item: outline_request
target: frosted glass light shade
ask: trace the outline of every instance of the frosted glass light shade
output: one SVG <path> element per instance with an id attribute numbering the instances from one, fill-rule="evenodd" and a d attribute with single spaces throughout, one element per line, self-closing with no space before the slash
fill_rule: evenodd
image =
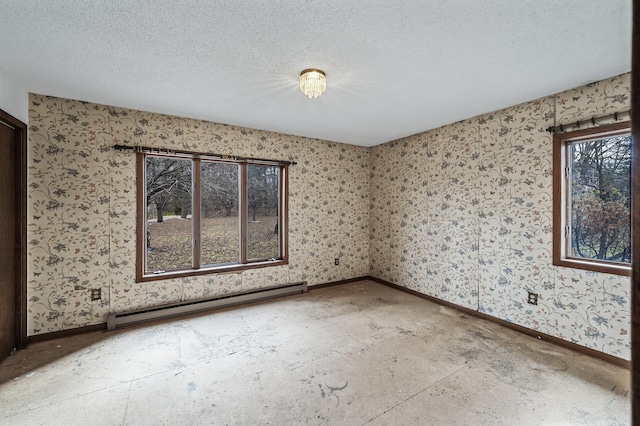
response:
<path id="1" fill-rule="evenodd" d="M 324 72 L 320 70 L 314 69 L 307 69 L 302 71 L 300 75 L 300 90 L 307 96 L 311 99 L 316 98 L 326 91 L 326 77 Z"/>

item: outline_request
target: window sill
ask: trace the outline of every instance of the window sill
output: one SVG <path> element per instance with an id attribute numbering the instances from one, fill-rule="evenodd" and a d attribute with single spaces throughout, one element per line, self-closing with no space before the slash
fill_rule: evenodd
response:
<path id="1" fill-rule="evenodd" d="M 604 262 L 574 258 L 564 258 L 554 262 L 554 265 L 567 267 L 584 270 L 595 272 L 605 273 L 624 276 L 631 276 L 631 265 L 618 263 Z"/>
<path id="2" fill-rule="evenodd" d="M 248 264 L 237 264 L 197 269 L 181 270 L 168 271 L 159 273 L 148 273 L 136 277 L 136 282 L 146 282 L 188 277 L 194 276 L 223 274 L 236 273 L 240 273 L 245 270 L 261 268 L 288 265 L 287 261 L 282 259 L 271 261 L 256 262 Z"/>

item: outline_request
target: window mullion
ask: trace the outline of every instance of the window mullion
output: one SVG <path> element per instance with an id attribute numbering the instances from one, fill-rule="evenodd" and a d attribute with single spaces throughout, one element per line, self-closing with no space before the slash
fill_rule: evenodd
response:
<path id="1" fill-rule="evenodd" d="M 138 153 L 136 157 L 137 177 L 137 183 L 136 181 L 138 195 L 137 198 L 137 227 L 136 231 L 137 242 L 136 273 L 137 277 L 142 277 L 146 272 L 148 243 L 147 242 L 148 228 L 147 209 L 146 196 L 147 192 L 146 181 L 146 166 L 145 162 L 146 156 L 142 153 Z"/>
<path id="2" fill-rule="evenodd" d="M 247 201 L 248 193 L 248 170 L 247 163 L 240 163 L 240 176 L 239 183 L 240 187 L 239 194 L 240 229 L 240 248 L 239 246 L 240 263 L 244 264 L 248 263 L 247 258 L 247 240 L 248 200 Z"/>
<path id="3" fill-rule="evenodd" d="M 572 175 L 573 151 L 570 143 L 564 143 L 564 164 L 565 168 L 564 179 L 565 180 L 564 187 L 564 194 L 565 206 L 563 224 L 564 222 L 564 248 L 563 257 L 571 255 L 572 236 L 571 229 L 572 219 L 573 221 L 572 212 Z"/>
<path id="4" fill-rule="evenodd" d="M 288 208 L 288 190 L 287 186 L 288 180 L 288 166 L 284 166 L 280 167 L 279 184 L 279 252 L 280 258 L 286 261 L 288 260 L 288 249 L 287 251 L 288 244 L 287 240 L 288 236 L 288 223 L 286 219 Z"/>
<path id="5" fill-rule="evenodd" d="M 200 269 L 201 265 L 201 243 L 202 245 L 201 233 L 201 161 L 198 157 L 193 160 L 192 197 L 192 221 L 193 227 L 192 242 L 193 264 L 194 269 Z"/>

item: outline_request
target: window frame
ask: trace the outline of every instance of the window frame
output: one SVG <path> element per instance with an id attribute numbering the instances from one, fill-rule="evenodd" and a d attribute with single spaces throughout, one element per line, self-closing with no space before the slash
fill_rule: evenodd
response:
<path id="1" fill-rule="evenodd" d="M 594 259 L 577 258 L 569 256 L 570 249 L 566 229 L 568 225 L 569 204 L 568 181 L 569 177 L 567 173 L 569 151 L 568 147 L 572 143 L 631 133 L 631 123 L 627 121 L 585 129 L 555 134 L 553 138 L 553 265 L 567 267 L 596 272 L 627 276 L 631 276 L 631 264 Z"/>
<path id="2" fill-rule="evenodd" d="M 151 151 L 139 151 L 137 155 L 137 180 L 136 275 L 136 282 L 145 282 L 211 274 L 240 272 L 244 270 L 285 265 L 289 263 L 288 256 L 288 164 L 276 161 L 258 160 L 236 160 L 197 154 L 187 154 Z M 145 271 L 146 267 L 147 242 L 146 238 L 147 222 L 146 189 L 146 156 L 151 156 L 184 159 L 189 159 L 193 161 L 192 174 L 193 195 L 192 200 L 192 260 L 195 265 L 191 268 L 167 271 L 159 273 Z M 200 265 L 201 250 L 200 225 L 201 214 L 200 189 L 200 164 L 202 160 L 220 163 L 235 164 L 239 166 L 239 198 L 238 212 L 240 227 L 239 262 L 232 264 L 205 266 Z M 274 260 L 258 260 L 250 261 L 247 257 L 247 231 L 248 209 L 247 197 L 248 189 L 248 165 L 258 165 L 278 167 L 280 171 L 279 182 L 279 208 L 280 212 L 278 220 L 280 257 Z"/>

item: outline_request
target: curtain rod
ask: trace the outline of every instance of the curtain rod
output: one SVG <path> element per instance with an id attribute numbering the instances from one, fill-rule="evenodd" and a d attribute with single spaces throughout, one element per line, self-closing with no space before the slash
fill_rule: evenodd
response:
<path id="1" fill-rule="evenodd" d="M 257 161 L 277 163 L 283 165 L 295 165 L 298 163 L 291 161 L 277 160 L 273 160 L 249 157 L 245 157 L 198 152 L 160 148 L 156 148 L 141 146 L 113 145 L 112 148 L 121 151 L 126 151 L 128 150 L 136 152 L 142 152 L 164 154 L 176 154 L 195 155 L 199 155 L 221 159 L 231 160 L 243 162 L 250 161 Z"/>
<path id="2" fill-rule="evenodd" d="M 621 115 L 628 114 L 630 118 L 631 109 L 626 111 L 618 112 L 602 116 L 596 117 L 592 117 L 591 119 L 579 120 L 575 122 L 556 126 L 552 126 L 546 129 L 550 133 L 554 134 L 566 132 L 570 129 L 579 129 L 581 125 L 591 123 L 589 124 L 596 125 L 599 121 L 603 121 L 612 119 L 617 122 Z"/>

